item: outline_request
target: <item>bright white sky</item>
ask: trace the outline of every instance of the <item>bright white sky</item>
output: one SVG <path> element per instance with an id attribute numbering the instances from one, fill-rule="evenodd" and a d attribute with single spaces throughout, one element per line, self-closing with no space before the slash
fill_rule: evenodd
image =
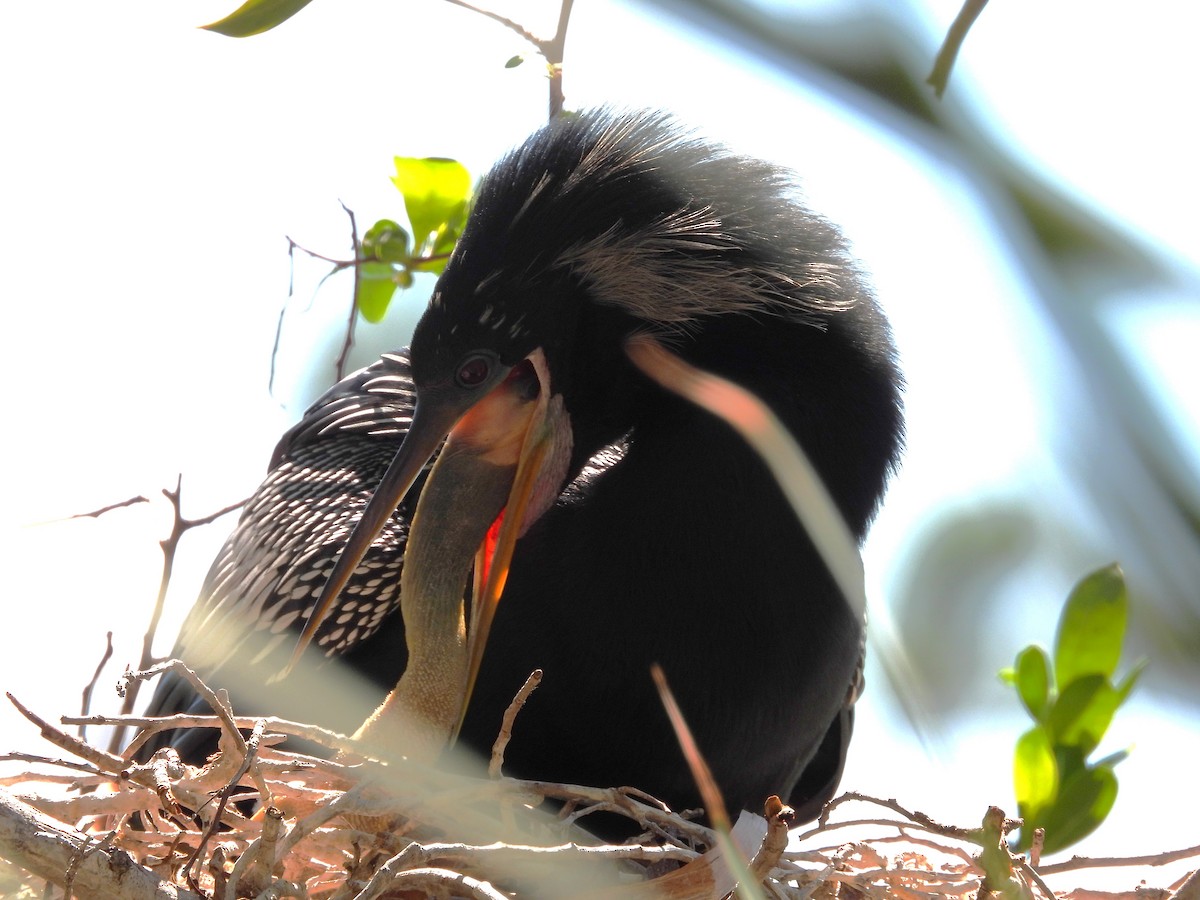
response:
<path id="1" fill-rule="evenodd" d="M 320 266 L 300 263 L 274 399 L 265 390 L 274 321 L 288 284 L 285 234 L 326 255 L 344 255 L 348 231 L 339 198 L 365 223 L 400 213 L 388 176 L 392 155 L 455 155 L 476 173 L 544 119 L 545 87 L 537 66 L 501 67 L 523 44 L 498 26 L 436 1 L 319 0 L 279 31 L 241 43 L 194 29 L 236 5 L 219 0 L 170 3 L 142 0 L 117 4 L 16 4 L 0 34 L 2 291 L 9 300 L 0 358 L 6 394 L 8 472 L 0 542 L 10 575 L 0 685 L 50 717 L 74 709 L 111 629 L 121 664 L 135 658 L 154 593 L 168 513 L 161 502 L 82 521 L 55 521 L 141 493 L 152 497 L 185 472 L 185 512 L 196 517 L 244 497 L 258 482 L 275 439 L 328 378 L 308 365 L 329 351 L 347 293 L 336 281 L 312 299 Z M 1084 502 L 1062 480 L 1053 448 L 1063 405 L 1074 403 L 1079 386 L 1056 338 L 1030 310 L 1027 285 L 999 238 L 1006 224 L 977 206 L 979 188 L 927 136 L 890 132 L 830 98 L 790 83 L 758 61 L 727 56 L 677 25 L 615 0 L 578 0 L 568 48 L 568 103 L 660 106 L 743 149 L 783 161 L 803 174 L 811 204 L 845 226 L 895 322 L 909 381 L 910 449 L 867 554 L 870 586 L 881 597 L 903 580 L 913 535 L 941 508 L 979 505 L 998 495 L 1072 510 Z M 1199 16 L 1189 4 L 1152 0 L 1136 6 L 1085 0 L 1031 4 L 998 0 L 987 8 L 968 40 L 950 91 L 957 104 L 968 90 L 990 119 L 993 142 L 1009 142 L 1092 209 L 1137 231 L 1189 266 L 1191 311 L 1178 310 L 1174 294 L 1135 319 L 1155 353 L 1153 376 L 1170 380 L 1181 434 L 1197 439 L 1196 392 L 1187 390 L 1200 328 L 1195 309 L 1199 142 L 1190 113 L 1200 68 L 1192 45 Z M 933 762 L 915 743 L 895 741 L 900 726 L 883 707 L 866 707 L 845 786 L 895 796 L 951 821 L 974 823 L 989 803 L 1011 806 L 1008 761 L 1018 715 L 974 722 L 970 733 L 935 736 Z M 1120 816 L 1138 831 L 1105 830 L 1083 852 L 1147 852 L 1200 842 L 1195 824 L 1153 827 L 1173 798 L 1200 796 L 1194 762 L 1181 772 L 1179 748 L 1197 746 L 1200 727 L 1144 704 L 1132 711 L 1114 747 L 1138 739 L 1137 753 L 1121 766 Z M 1048 641 L 1054 609 L 1084 568 L 1120 555 L 1101 538 L 1049 560 L 1035 553 L 1028 587 Z M 231 520 L 187 539 L 160 648 L 164 651 Z M 930 59 L 958 0 L 887 4 L 899 19 L 925 21 Z M 359 363 L 396 344 L 416 299 L 388 327 L 364 333 Z M 0 747 L 36 748 L 36 734 L 0 708 Z M 988 649 L 991 670 L 1009 663 L 1014 644 Z"/>

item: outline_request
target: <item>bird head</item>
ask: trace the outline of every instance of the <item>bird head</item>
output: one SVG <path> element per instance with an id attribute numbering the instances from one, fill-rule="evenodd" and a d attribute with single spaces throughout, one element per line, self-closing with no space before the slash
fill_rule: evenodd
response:
<path id="1" fill-rule="evenodd" d="M 822 333 L 858 300 L 856 278 L 842 279 L 844 252 L 835 230 L 790 202 L 790 178 L 773 166 L 736 156 L 686 134 L 662 114 L 599 112 L 556 121 L 501 161 L 480 184 L 468 222 L 414 333 L 409 351 L 417 400 L 409 433 L 345 547 L 300 641 L 310 638 L 371 543 L 434 454 L 443 447 L 420 497 L 406 549 L 401 599 L 409 650 L 409 693 L 460 692 L 460 700 L 441 699 L 439 734 L 464 711 L 517 539 L 548 508 L 589 455 L 630 427 L 629 406 L 652 389 L 624 353 L 630 337 L 650 335 L 669 344 L 686 344 L 718 317 L 772 317 Z M 476 583 L 468 636 L 461 603 L 472 564 Z M 427 657 L 439 660 L 424 676 L 419 673 Z"/>

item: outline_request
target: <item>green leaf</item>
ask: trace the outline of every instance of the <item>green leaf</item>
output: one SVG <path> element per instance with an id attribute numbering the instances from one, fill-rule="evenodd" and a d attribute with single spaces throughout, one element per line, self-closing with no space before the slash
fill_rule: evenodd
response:
<path id="1" fill-rule="evenodd" d="M 237 10 L 225 17 L 202 28 L 232 37 L 246 37 L 262 33 L 272 29 L 293 16 L 307 5 L 312 0 L 247 0 Z"/>
<path id="2" fill-rule="evenodd" d="M 397 284 L 393 279 L 394 270 L 392 264 L 379 262 L 368 262 L 360 264 L 358 275 L 358 289 L 355 301 L 360 312 L 368 322 L 377 323 L 383 319 L 392 298 L 397 288 Z"/>
<path id="3" fill-rule="evenodd" d="M 1054 743 L 1079 749 L 1086 758 L 1099 743 L 1108 727 L 1120 702 L 1120 696 L 1104 675 L 1095 674 L 1081 677 L 1070 684 L 1059 695 L 1049 712 L 1046 722 Z"/>
<path id="4" fill-rule="evenodd" d="M 1145 669 L 1147 664 L 1147 660 L 1140 660 L 1135 666 L 1133 670 L 1115 687 L 1118 695 L 1118 705 L 1123 704 L 1128 697 L 1136 683 Z"/>
<path id="5" fill-rule="evenodd" d="M 1050 661 L 1045 650 L 1038 646 L 1032 645 L 1027 647 L 1018 654 L 1014 671 L 1014 684 L 1025 707 L 1036 721 L 1043 721 L 1049 706 Z"/>
<path id="6" fill-rule="evenodd" d="M 410 260 L 410 239 L 406 230 L 396 222 L 384 219 L 377 222 L 367 231 L 362 240 L 362 257 L 372 258 L 385 262 L 405 264 Z"/>
<path id="7" fill-rule="evenodd" d="M 1054 853 L 1079 841 L 1096 829 L 1105 819 L 1114 805 L 1118 790 L 1117 780 L 1111 768 L 1099 766 L 1081 769 L 1064 779 L 1055 803 L 1038 824 L 1046 829 L 1044 853 Z"/>
<path id="8" fill-rule="evenodd" d="M 523 55 L 517 54 L 507 60 L 504 67 L 508 69 L 516 68 L 524 63 L 525 59 Z"/>
<path id="9" fill-rule="evenodd" d="M 1023 734 L 1017 743 L 1014 758 L 1014 786 L 1020 815 L 1028 821 L 1038 819 L 1053 802 L 1058 790 L 1058 774 L 1056 761 L 1049 735 L 1043 727 L 1036 726 Z"/>
<path id="10" fill-rule="evenodd" d="M 1055 651 L 1055 675 L 1059 692 L 1081 676 L 1099 674 L 1111 679 L 1119 660 L 1127 618 L 1127 596 L 1123 574 L 1118 565 L 1114 564 L 1087 575 L 1073 590 L 1060 620 Z"/>
<path id="11" fill-rule="evenodd" d="M 455 160 L 436 158 L 419 158 L 395 157 L 396 173 L 392 180 L 403 195 L 407 215 L 413 231 L 414 255 L 421 254 L 433 235 L 437 233 L 449 222 L 461 213 L 470 195 L 470 176 L 465 167 Z"/>

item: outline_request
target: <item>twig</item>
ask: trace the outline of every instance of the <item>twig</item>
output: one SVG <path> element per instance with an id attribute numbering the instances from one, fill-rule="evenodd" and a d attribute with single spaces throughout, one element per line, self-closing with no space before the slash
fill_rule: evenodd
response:
<path id="1" fill-rule="evenodd" d="M 214 897 L 222 894 L 231 899 L 239 895 L 245 896 L 247 892 L 254 892 L 261 896 L 273 888 L 282 892 L 277 896 L 291 896 L 296 889 L 295 885 L 277 882 L 273 874 L 276 861 L 279 857 L 280 840 L 285 832 L 283 813 L 271 805 L 264 810 L 262 834 L 248 846 L 230 873 L 223 890 L 220 886 L 214 892 Z"/>
<path id="2" fill-rule="evenodd" d="M 82 518 L 98 518 L 103 515 L 114 510 L 142 503 L 146 503 L 150 501 L 145 496 L 137 495 L 126 500 L 111 504 L 93 511 L 75 514 L 67 517 L 66 521 Z"/>
<path id="3" fill-rule="evenodd" d="M 353 269 L 354 278 L 352 298 L 342 349 L 335 363 L 335 382 L 341 381 L 345 375 L 345 371 L 350 352 L 354 344 L 354 333 L 359 311 L 358 304 L 361 283 L 360 248 L 355 214 L 344 202 L 338 201 L 349 218 L 351 233 L 351 248 L 355 262 Z"/>
<path id="4" fill-rule="evenodd" d="M 932 70 L 926 81 L 934 88 L 936 97 L 941 98 L 944 92 L 957 56 L 973 23 L 987 4 L 987 0 L 964 0 L 963 5 L 949 29 L 937 56 Z"/>
<path id="5" fill-rule="evenodd" d="M 236 773 L 218 793 L 217 798 L 218 802 L 216 812 L 209 822 L 198 845 L 186 861 L 184 867 L 185 871 L 192 870 L 202 858 L 205 847 L 219 827 L 230 799 L 241 780 L 252 768 L 263 733 L 263 723 L 259 720 L 249 739 L 244 740 L 239 746 L 241 761 Z M 263 801 L 270 803 L 270 793 L 263 784 L 260 788 L 260 794 Z M 240 737 L 240 733 L 234 727 L 230 732 Z"/>
<path id="6" fill-rule="evenodd" d="M 130 758 L 150 735 L 164 730 L 211 727 L 220 728 L 226 721 L 217 715 L 197 715 L 181 713 L 162 717 L 127 715 L 62 716 L 60 721 L 65 725 L 87 724 L 135 727 L 143 729 L 124 751 L 124 757 Z M 273 717 L 232 716 L 232 723 L 239 729 L 253 729 L 258 721 L 264 722 L 267 730 L 315 742 L 329 749 L 359 754 L 362 750 L 361 746 L 345 735 L 321 727 Z"/>
<path id="7" fill-rule="evenodd" d="M 536 668 L 528 677 L 507 708 L 502 719 L 501 730 L 494 743 L 488 769 L 489 777 L 495 779 L 501 775 L 505 751 L 512 735 L 512 730 L 515 719 L 529 697 L 541 683 L 544 671 Z"/>
<path id="8" fill-rule="evenodd" d="M 1040 868 L 1041 860 L 1041 856 L 1044 847 L 1045 833 L 1045 827 L 1036 827 L 1033 832 L 1029 856 L 1031 866 L 1036 869 Z"/>
<path id="9" fill-rule="evenodd" d="M 74 872 L 74 889 L 82 895 L 101 897 L 120 897 L 124 900 L 159 900 L 164 897 L 173 897 L 177 900 L 203 900 L 199 895 L 174 887 L 139 865 L 122 849 L 105 849 L 87 854 L 88 848 L 95 846 L 89 837 L 46 816 L 27 804 L 0 792 L 0 845 L 12 862 L 36 876 L 61 887 L 73 859 L 82 856 Z"/>
<path id="10" fill-rule="evenodd" d="M 1186 879 L 1175 891 L 1171 896 L 1170 900 L 1200 900 L 1200 869 L 1190 874 Z"/>
<path id="11" fill-rule="evenodd" d="M 490 10 L 485 9 L 465 0 L 446 0 L 450 3 L 495 21 L 517 34 L 533 46 L 546 62 L 549 75 L 548 121 L 553 121 L 562 114 L 565 103 L 562 81 L 562 74 L 566 37 L 574 0 L 562 0 L 555 34 L 549 38 L 539 37 L 518 23 Z"/>
<path id="12" fill-rule="evenodd" d="M 452 893 L 466 896 L 475 900 L 509 900 L 508 896 L 494 888 L 487 882 L 478 880 L 466 875 L 446 869 L 428 867 L 391 874 L 389 878 L 373 887 L 369 886 L 355 896 L 354 900 L 373 900 L 385 892 L 398 891 L 422 892 L 434 896 L 442 896 Z"/>
<path id="13" fill-rule="evenodd" d="M 227 703 L 222 701 L 218 694 L 205 684 L 193 670 L 180 660 L 170 659 L 136 672 L 125 672 L 118 684 L 118 692 L 126 698 L 138 684 L 168 671 L 173 671 L 184 677 L 199 696 L 206 701 L 216 714 L 225 730 L 232 740 L 238 754 L 243 757 L 247 752 L 247 746 L 233 718 L 232 712 Z"/>
<path id="14" fill-rule="evenodd" d="M 894 799 L 885 800 L 856 792 L 846 792 L 828 803 L 817 821 L 816 827 L 799 835 L 797 839 L 802 840 L 823 831 L 828 827 L 846 827 L 847 822 L 829 824 L 829 816 L 835 809 L 848 802 L 861 802 L 887 808 L 909 820 L 908 825 L 915 826 L 940 836 L 979 843 L 980 836 L 979 829 L 970 829 L 938 823 L 927 815 L 918 811 L 911 811 L 903 807 Z M 885 821 L 873 820 L 865 820 L 880 824 L 890 824 Z"/>
<path id="15" fill-rule="evenodd" d="M 1038 871 L 1043 875 L 1051 875 L 1063 872 L 1093 868 L 1147 866 L 1160 866 L 1181 860 L 1200 856 L 1200 844 L 1188 848 L 1156 854 L 1126 857 L 1087 857 L 1075 856 L 1064 862 L 1041 866 Z"/>
<path id="16" fill-rule="evenodd" d="M 99 775 L 99 770 L 90 764 L 77 762 L 21 752 L 12 752 L 0 755 L 0 761 L 17 761 L 41 764 L 73 769 L 90 774 Z M 0 784 L 13 782 L 18 779 L 27 780 L 27 776 L 14 776 L 10 778 L 0 779 Z M 75 776 L 60 776 L 64 779 L 73 780 Z"/>
<path id="17" fill-rule="evenodd" d="M 10 693 L 6 691 L 6 696 L 22 715 L 40 729 L 42 736 L 55 745 L 78 757 L 83 759 L 97 767 L 100 771 L 118 775 L 126 768 L 126 762 L 122 758 L 90 746 L 79 738 L 65 733 L 51 725 L 23 705 Z"/>
<path id="18" fill-rule="evenodd" d="M 765 805 L 765 815 L 768 825 L 767 834 L 760 849 L 750 863 L 750 869 L 756 881 L 762 883 L 778 864 L 788 844 L 788 829 L 794 820 L 795 814 L 792 808 L 783 804 L 778 796 L 770 796 Z"/>
<path id="19" fill-rule="evenodd" d="M 91 699 L 96 685 L 103 669 L 113 654 L 112 631 L 107 631 L 106 636 L 106 647 L 91 679 L 82 692 L 81 705 L 81 716 L 85 716 L 90 712 Z M 86 723 L 80 722 L 78 732 L 81 740 L 86 740 Z"/>
<path id="20" fill-rule="evenodd" d="M 182 476 L 178 475 L 175 490 L 163 489 L 162 493 L 170 502 L 173 512 L 172 528 L 168 537 L 160 542 L 163 555 L 163 566 L 159 589 L 148 626 L 143 638 L 139 669 L 146 670 L 154 664 L 153 643 L 164 608 L 178 545 L 183 535 L 190 529 L 206 525 L 244 505 L 245 499 L 204 517 L 189 520 L 183 517 L 181 510 L 181 490 Z M 140 681 L 133 681 L 130 689 L 124 695 L 121 712 L 128 715 L 134 708 L 140 686 Z M 109 752 L 118 753 L 124 740 L 124 728 L 115 728 L 108 746 Z"/>

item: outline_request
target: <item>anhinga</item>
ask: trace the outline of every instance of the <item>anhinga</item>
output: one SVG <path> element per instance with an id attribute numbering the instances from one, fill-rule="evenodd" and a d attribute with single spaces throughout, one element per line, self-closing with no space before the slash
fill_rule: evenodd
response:
<path id="1" fill-rule="evenodd" d="M 888 326 L 834 228 L 799 204 L 787 172 L 693 137 L 662 114 L 602 112 L 558 119 L 499 162 L 479 186 L 470 219 L 406 351 L 388 355 L 329 390 L 279 442 L 266 480 L 247 506 L 184 627 L 175 652 L 220 686 L 233 658 L 244 664 L 230 689 L 235 703 L 351 731 L 405 670 L 407 657 L 400 582 L 461 600 L 475 550 L 500 518 L 518 539 L 508 561 L 481 551 L 475 570 L 507 567 L 507 579 L 483 646 L 472 646 L 459 742 L 486 753 L 516 690 L 535 667 L 546 680 L 520 715 L 505 767 L 520 776 L 605 786 L 635 785 L 680 808 L 698 805 L 697 793 L 650 677 L 651 664 L 661 664 L 730 808 L 757 808 L 774 792 L 811 817 L 837 785 L 848 739 L 862 651 L 863 621 L 848 605 L 765 465 L 725 422 L 652 382 L 629 359 L 627 341 L 648 334 L 690 364 L 740 384 L 766 403 L 809 455 L 855 538 L 864 537 L 901 444 L 900 380 Z M 282 669 L 309 617 L 310 653 L 336 656 L 380 686 L 354 702 L 269 708 L 261 686 Z M 151 705 L 160 714 L 188 708 L 196 701 L 184 684 L 169 677 Z M 195 755 L 201 739 L 194 731 L 175 738 Z M 408 529 L 420 496 L 433 509 Z"/>

